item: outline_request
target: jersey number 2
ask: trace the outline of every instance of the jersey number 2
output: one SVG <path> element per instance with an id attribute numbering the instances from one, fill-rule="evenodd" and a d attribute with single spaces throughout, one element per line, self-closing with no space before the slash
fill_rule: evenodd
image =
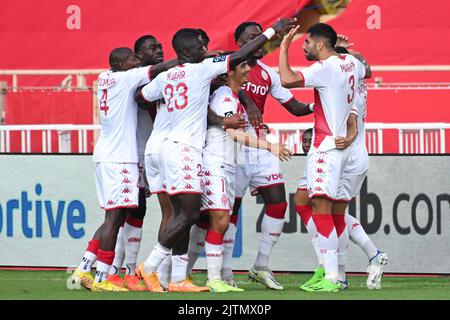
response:
<path id="1" fill-rule="evenodd" d="M 173 105 L 174 103 L 175 108 L 180 110 L 185 108 L 187 106 L 188 102 L 187 92 L 188 90 L 186 84 L 181 82 L 174 88 L 171 84 L 167 84 L 164 90 L 164 94 L 168 96 L 168 100 L 167 105 L 168 111 L 170 112 L 174 111 Z M 173 102 L 174 92 L 175 90 L 178 95 L 178 99 L 177 97 Z"/>

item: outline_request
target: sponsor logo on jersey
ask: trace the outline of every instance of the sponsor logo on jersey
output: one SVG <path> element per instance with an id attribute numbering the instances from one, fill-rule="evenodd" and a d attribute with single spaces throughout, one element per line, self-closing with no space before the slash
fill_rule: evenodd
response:
<path id="1" fill-rule="evenodd" d="M 214 64 L 216 62 L 221 62 L 225 61 L 227 56 L 225 55 L 221 55 L 223 56 L 219 56 L 214 58 L 213 59 Z"/>
<path id="2" fill-rule="evenodd" d="M 267 81 L 269 77 L 268 73 L 264 70 L 261 70 L 261 75 L 263 79 Z"/>
<path id="3" fill-rule="evenodd" d="M 242 86 L 244 90 L 252 92 L 253 94 L 260 95 L 264 96 L 267 95 L 269 89 L 268 85 L 263 85 L 265 86 L 260 85 L 256 85 L 250 82 L 248 82 Z"/>

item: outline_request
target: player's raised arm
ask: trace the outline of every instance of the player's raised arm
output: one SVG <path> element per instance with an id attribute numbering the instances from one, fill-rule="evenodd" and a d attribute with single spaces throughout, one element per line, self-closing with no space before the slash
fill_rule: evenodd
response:
<path id="1" fill-rule="evenodd" d="M 168 61 L 164 61 L 155 65 L 151 66 L 150 73 L 151 80 L 152 79 L 154 79 L 158 74 L 167 70 L 178 65 L 179 63 L 178 57 L 174 59 Z"/>
<path id="2" fill-rule="evenodd" d="M 307 115 L 312 113 L 313 111 L 314 104 L 313 103 L 309 104 L 305 104 L 298 101 L 294 98 L 287 102 L 283 104 L 282 104 L 285 109 L 292 114 L 296 116 L 302 116 Z"/>
<path id="3" fill-rule="evenodd" d="M 276 144 L 272 144 L 265 140 L 259 139 L 255 137 L 244 131 L 232 129 L 227 129 L 227 133 L 234 141 L 244 145 L 250 147 L 261 149 L 269 151 L 276 156 L 282 161 L 288 161 L 292 156 L 292 151 L 288 149 L 285 145 Z"/>
<path id="4" fill-rule="evenodd" d="M 304 86 L 304 79 L 301 73 L 293 71 L 289 64 L 288 58 L 288 54 L 289 48 L 294 36 L 300 27 L 298 26 L 288 32 L 284 37 L 280 46 L 279 65 L 279 70 L 281 81 L 282 86 L 287 88 L 302 87 Z"/>
<path id="5" fill-rule="evenodd" d="M 271 39 L 276 33 L 283 32 L 289 30 L 294 27 L 295 23 L 298 20 L 295 18 L 286 18 L 278 21 L 256 38 L 242 47 L 237 51 L 231 54 L 229 59 L 230 69 L 238 65 L 249 58 L 259 50 L 265 44 L 267 40 Z"/>
<path id="6" fill-rule="evenodd" d="M 365 69 L 365 77 L 363 78 L 367 79 L 371 77 L 372 75 L 372 73 L 371 68 L 369 64 L 362 55 L 362 54 L 353 50 L 349 50 L 350 54 L 354 56 L 357 59 L 364 65 Z"/>

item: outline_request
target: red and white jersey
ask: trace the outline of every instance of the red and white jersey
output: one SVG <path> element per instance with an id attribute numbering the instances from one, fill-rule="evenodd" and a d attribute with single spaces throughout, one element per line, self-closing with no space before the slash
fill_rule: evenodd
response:
<path id="1" fill-rule="evenodd" d="M 139 159 L 143 158 L 145 154 L 146 145 L 152 133 L 153 127 L 153 122 L 149 112 L 138 107 L 137 120 L 137 130 L 136 134 L 137 142 L 137 147 Z"/>
<path id="2" fill-rule="evenodd" d="M 286 103 L 293 98 L 293 94 L 287 89 L 281 86 L 281 81 L 278 73 L 258 60 L 257 59 L 257 64 L 251 68 L 248 78 L 248 82 L 244 84 L 242 88 L 250 98 L 254 101 L 260 112 L 263 116 L 265 102 L 268 94 L 269 94 L 282 104 Z"/>
<path id="3" fill-rule="evenodd" d="M 242 146 L 232 140 L 223 128 L 215 126 L 210 126 L 207 131 L 206 138 L 206 144 L 203 150 L 203 155 L 205 166 L 207 162 L 210 166 L 214 164 L 218 166 L 225 165 L 233 167 L 236 165 L 236 158 L 238 153 Z M 211 97 L 209 107 L 213 112 L 222 117 L 229 117 L 237 113 L 246 114 L 245 109 L 239 101 L 238 96 L 227 86 L 222 86 L 215 91 Z"/>
<path id="4" fill-rule="evenodd" d="M 142 93 L 145 99 L 152 101 L 163 98 L 166 103 L 170 121 L 170 131 L 167 136 L 167 139 L 177 142 L 183 143 L 202 151 L 204 145 L 207 126 L 207 113 L 210 85 L 211 81 L 216 77 L 221 74 L 227 73 L 229 69 L 229 56 L 220 56 L 218 57 L 206 59 L 200 63 L 186 63 L 172 68 L 167 71 L 160 74 L 149 84 L 143 88 Z"/>
<path id="5" fill-rule="evenodd" d="M 345 55 L 332 56 L 325 60 L 317 62 L 300 72 L 305 80 L 305 87 L 310 87 L 314 88 L 314 114 L 315 118 L 314 131 L 314 146 L 321 151 L 325 151 L 335 148 L 334 139 L 339 136 L 345 137 L 347 132 L 347 121 L 351 108 L 358 93 L 358 84 L 360 79 L 364 79 L 365 75 L 365 67 L 361 62 L 352 56 L 344 54 Z"/>
<path id="6" fill-rule="evenodd" d="M 106 71 L 101 73 L 98 78 L 98 94 L 100 114 L 100 118 L 102 129 L 98 140 L 94 149 L 93 158 L 93 162 L 138 162 L 138 157 L 136 133 L 137 127 L 137 105 L 134 99 L 135 90 L 138 86 L 146 84 L 150 81 L 150 67 L 141 67 L 119 72 Z"/>
<path id="7" fill-rule="evenodd" d="M 361 174 L 367 170 L 369 166 L 369 158 L 368 153 L 366 148 L 365 129 L 365 121 L 367 110 L 367 87 L 364 80 L 360 80 L 358 84 L 357 94 L 355 98 L 353 108 L 357 109 L 350 112 L 357 114 L 357 126 L 358 132 L 356 137 L 354 141 L 351 146 L 351 158 L 354 159 L 346 170 L 350 171 L 353 174 Z"/>
<path id="8" fill-rule="evenodd" d="M 155 154 L 159 153 L 161 143 L 166 137 L 170 130 L 170 121 L 167 108 L 163 100 L 159 100 L 157 103 L 157 111 L 153 127 L 153 130 L 147 142 L 145 149 L 145 155 L 151 154 Z"/>

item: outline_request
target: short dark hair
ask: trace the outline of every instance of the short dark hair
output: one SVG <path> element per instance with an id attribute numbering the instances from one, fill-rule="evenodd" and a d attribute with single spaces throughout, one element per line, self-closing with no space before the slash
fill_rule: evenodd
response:
<path id="1" fill-rule="evenodd" d="M 308 29 L 306 33 L 311 35 L 309 36 L 314 37 L 321 37 L 327 39 L 330 47 L 333 48 L 335 47 L 337 40 L 337 35 L 335 31 L 330 25 L 323 23 L 317 23 L 308 28 Z"/>
<path id="2" fill-rule="evenodd" d="M 303 132 L 302 137 L 306 134 L 309 133 L 312 135 L 313 133 L 313 128 L 309 128 L 307 129 Z"/>
<path id="3" fill-rule="evenodd" d="M 348 50 L 346 48 L 339 46 L 338 46 L 334 48 L 337 53 L 342 54 L 350 54 Z"/>
<path id="4" fill-rule="evenodd" d="M 205 45 L 205 46 L 209 46 L 208 45 L 210 41 L 210 40 L 206 32 L 202 29 L 196 29 L 199 33 L 201 37 L 202 38 Z"/>
<path id="5" fill-rule="evenodd" d="M 175 51 L 177 54 L 181 54 L 183 49 L 189 47 L 192 42 L 196 39 L 200 41 L 199 37 L 201 37 L 201 35 L 197 29 L 188 28 L 185 28 L 178 30 L 174 35 L 172 39 L 172 46 Z"/>
<path id="6" fill-rule="evenodd" d="M 247 27 L 252 26 L 257 26 L 262 32 L 262 28 L 261 25 L 255 22 L 243 22 L 237 27 L 234 34 L 235 42 L 237 42 L 242 34 L 244 33 Z"/>
<path id="7" fill-rule="evenodd" d="M 156 40 L 156 38 L 152 35 L 144 35 L 137 39 L 134 45 L 134 52 L 136 53 L 141 50 L 141 47 L 145 41 L 150 39 L 152 40 Z"/>
<path id="8" fill-rule="evenodd" d="M 129 56 L 129 55 L 133 53 L 131 49 L 126 47 L 120 47 L 112 50 L 109 55 L 109 61 L 110 67 L 114 69 L 119 63 L 125 61 Z"/>

